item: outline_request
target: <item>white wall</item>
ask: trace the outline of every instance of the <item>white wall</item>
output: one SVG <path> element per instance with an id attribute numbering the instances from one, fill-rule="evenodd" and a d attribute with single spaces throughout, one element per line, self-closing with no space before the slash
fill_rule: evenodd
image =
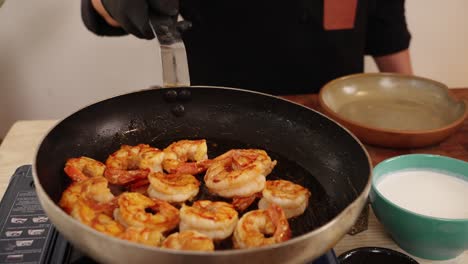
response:
<path id="1" fill-rule="evenodd" d="M 159 55 L 154 43 L 130 37 L 104 38 L 98 37 L 86 30 L 82 23 L 80 15 L 80 1 L 46 0 L 7 0 L 0 10 L 0 139 L 16 119 L 50 119 L 61 118 L 83 106 L 114 95 L 145 88 L 161 82 Z M 468 18 L 465 14 L 468 9 L 468 1 L 464 0 L 407 0 L 407 14 L 409 26 L 413 36 L 411 48 L 415 73 L 446 83 L 449 87 L 468 87 Z M 366 62 L 366 71 L 375 71 L 375 66 L 367 57 Z"/>
<path id="2" fill-rule="evenodd" d="M 146 88 L 160 83 L 161 78 L 159 50 L 154 42 L 142 41 L 132 37 L 101 38 L 96 36 L 85 28 L 81 20 L 79 0 L 66 1 L 60 0 L 6 0 L 0 11 L 0 139 L 16 119 L 50 119 L 61 118 L 83 106 L 114 95 Z"/>
<path id="3" fill-rule="evenodd" d="M 406 10 L 408 26 L 412 36 L 410 51 L 412 58 L 413 67 L 415 74 L 437 80 L 446 84 L 452 88 L 468 87 L 468 1 L 464 0 L 451 0 L 447 1 L 433 0 L 406 0 Z M 376 67 L 371 58 L 366 58 L 366 71 L 376 71 Z"/>

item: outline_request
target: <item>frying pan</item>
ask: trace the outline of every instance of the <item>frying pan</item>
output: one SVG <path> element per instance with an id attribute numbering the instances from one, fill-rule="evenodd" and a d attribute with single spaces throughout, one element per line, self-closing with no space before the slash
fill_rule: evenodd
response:
<path id="1" fill-rule="evenodd" d="M 347 130 L 325 116 L 311 109 L 271 95 L 233 88 L 180 85 L 180 87 L 144 90 L 111 98 L 86 107 L 72 114 L 57 124 L 43 139 L 37 151 L 34 166 L 34 179 L 39 200 L 52 223 L 73 245 L 97 261 L 104 263 L 229 263 L 303 263 L 314 259 L 331 249 L 352 226 L 366 202 L 370 187 L 371 165 L 369 157 L 362 144 Z M 294 238 L 285 242 L 259 248 L 238 250 L 224 249 L 225 245 L 218 245 L 221 249 L 213 252 L 177 251 L 145 246 L 105 235 L 81 223 L 65 213 L 57 204 L 63 192 L 71 182 L 63 171 L 65 161 L 70 157 L 87 156 L 103 161 L 123 144 L 134 145 L 144 142 L 160 149 L 179 139 L 206 139 L 208 144 L 208 156 L 212 158 L 232 148 L 263 148 L 278 164 L 266 180 L 287 179 L 308 188 L 312 193 L 308 207 L 303 215 L 289 220 Z M 197 199 L 211 198 L 203 186 Z"/>

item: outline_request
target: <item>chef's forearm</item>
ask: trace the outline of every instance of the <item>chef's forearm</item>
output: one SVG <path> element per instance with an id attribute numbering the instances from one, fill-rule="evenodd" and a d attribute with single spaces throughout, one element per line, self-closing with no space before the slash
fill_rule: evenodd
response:
<path id="1" fill-rule="evenodd" d="M 408 49 L 401 51 L 392 54 L 381 56 L 377 56 L 379 57 L 374 56 L 374 59 L 378 67 L 380 72 L 391 72 L 405 74 L 413 74 L 410 54 Z"/>

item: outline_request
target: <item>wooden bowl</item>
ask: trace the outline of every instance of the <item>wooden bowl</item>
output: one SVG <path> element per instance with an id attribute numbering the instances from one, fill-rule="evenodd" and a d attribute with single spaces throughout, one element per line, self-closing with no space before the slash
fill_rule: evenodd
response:
<path id="1" fill-rule="evenodd" d="M 463 100 L 456 100 L 446 85 L 429 79 L 415 76 L 387 73 L 366 73 L 345 76 L 334 80 L 326 84 L 319 93 L 319 103 L 324 113 L 349 129 L 362 141 L 368 144 L 386 147 L 401 148 L 411 148 L 432 145 L 442 141 L 457 130 L 463 123 L 468 114 L 468 102 Z"/>

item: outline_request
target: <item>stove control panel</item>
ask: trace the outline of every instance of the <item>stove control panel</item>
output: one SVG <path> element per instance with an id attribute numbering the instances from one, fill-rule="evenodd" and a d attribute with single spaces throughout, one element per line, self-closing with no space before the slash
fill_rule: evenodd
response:
<path id="1" fill-rule="evenodd" d="M 36 195 L 32 174 L 32 165 L 26 165 L 17 169 L 15 173 L 12 177 L 0 204 L 0 263 L 15 263 L 22 264 L 63 263 L 64 249 L 64 247 L 61 251 L 62 258 L 57 259 L 53 252 L 61 249 L 55 247 L 56 242 L 59 235 L 48 219 L 42 208 Z M 62 243 L 65 247 L 67 243 Z"/>

